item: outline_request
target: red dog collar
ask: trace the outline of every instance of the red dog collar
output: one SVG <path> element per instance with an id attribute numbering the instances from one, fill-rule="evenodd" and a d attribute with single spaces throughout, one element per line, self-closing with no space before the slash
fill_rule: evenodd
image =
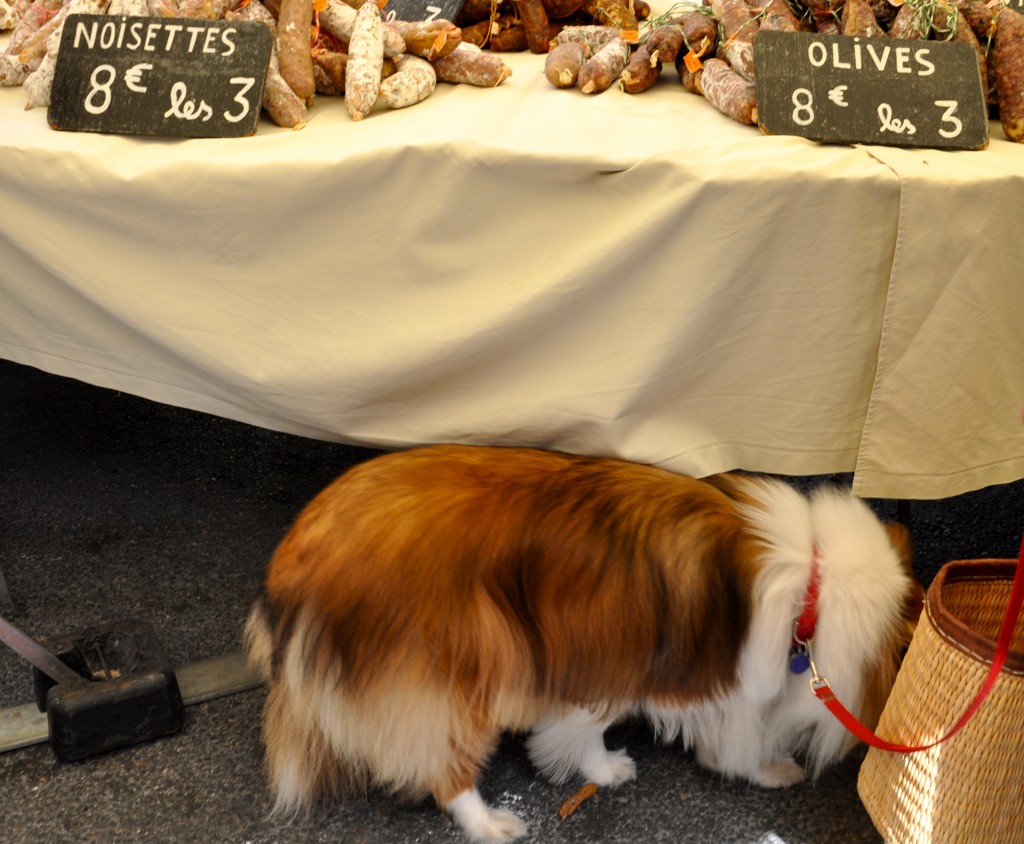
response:
<path id="1" fill-rule="evenodd" d="M 980 689 L 958 720 L 944 736 L 925 744 L 911 745 L 890 741 L 878 736 L 856 718 L 836 697 L 826 679 L 820 675 L 814 662 L 809 639 L 803 640 L 802 646 L 811 669 L 810 689 L 838 720 L 855 736 L 869 745 L 882 750 L 899 753 L 913 753 L 928 750 L 948 740 L 960 731 L 972 718 L 995 686 L 1012 645 L 1014 631 L 1018 618 L 1024 610 L 1024 539 L 1022 539 L 1015 575 L 1005 614 L 996 643 L 996 647 L 988 673 Z M 808 596 L 818 591 L 813 568 L 811 582 L 808 588 Z"/>
<path id="2" fill-rule="evenodd" d="M 811 640 L 815 633 L 818 617 L 818 600 L 821 575 L 820 571 L 818 550 L 815 546 L 812 557 L 810 579 L 804 597 L 803 606 L 801 614 L 797 619 L 794 626 L 794 644 L 802 644 Z"/>
<path id="3" fill-rule="evenodd" d="M 804 598 L 801 614 L 794 622 L 789 661 L 790 671 L 795 674 L 801 674 L 813 667 L 811 645 L 815 633 L 818 617 L 818 603 L 820 580 L 820 569 L 818 559 L 818 549 L 815 548 L 812 556 L 810 577 Z"/>

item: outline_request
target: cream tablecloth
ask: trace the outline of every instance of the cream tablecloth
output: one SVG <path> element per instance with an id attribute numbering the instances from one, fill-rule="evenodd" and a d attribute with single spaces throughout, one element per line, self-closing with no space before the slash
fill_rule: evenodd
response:
<path id="1" fill-rule="evenodd" d="M 515 75 L 496 90 L 444 85 L 424 104 L 352 123 L 341 100 L 320 99 L 301 132 L 262 123 L 255 137 L 230 140 L 166 140 L 51 131 L 42 110 L 24 111 L 21 89 L 0 89 L 0 356 L 86 382 L 295 434 L 390 448 L 437 441 L 540 445 L 647 461 L 699 475 L 736 467 L 792 474 L 855 471 L 855 490 L 869 496 L 936 498 L 1024 476 L 1024 233 L 1024 148 L 1006 142 L 996 124 L 989 150 L 962 152 L 818 145 L 737 125 L 668 80 L 639 97 L 613 90 L 593 97 L 549 87 L 537 55 L 508 56 Z"/>

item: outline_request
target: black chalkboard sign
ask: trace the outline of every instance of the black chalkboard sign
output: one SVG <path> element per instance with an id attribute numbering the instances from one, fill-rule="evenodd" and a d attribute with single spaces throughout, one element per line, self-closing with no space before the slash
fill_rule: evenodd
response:
<path id="1" fill-rule="evenodd" d="M 980 149 L 988 145 L 989 119 L 976 54 L 967 44 L 937 41 L 762 31 L 756 36 L 755 59 L 759 126 L 765 133 L 795 135 L 821 141 L 957 149 Z"/>
<path id="2" fill-rule="evenodd" d="M 466 0 L 389 0 L 383 10 L 385 16 L 394 13 L 394 17 L 399 20 L 412 21 L 440 19 L 454 21 L 463 8 Z"/>
<path id="3" fill-rule="evenodd" d="M 255 133 L 272 45 L 271 31 L 261 22 L 91 15 L 70 15 L 63 28 L 48 113 L 48 123 L 55 129 L 127 134 L 190 137 L 243 137 Z"/>

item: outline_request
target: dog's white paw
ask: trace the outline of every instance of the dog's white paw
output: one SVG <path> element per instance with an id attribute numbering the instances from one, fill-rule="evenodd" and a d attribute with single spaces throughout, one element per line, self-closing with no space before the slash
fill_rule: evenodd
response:
<path id="1" fill-rule="evenodd" d="M 470 789 L 459 794 L 446 807 L 449 812 L 471 841 L 481 844 L 495 844 L 512 841 L 526 834 L 526 826 L 520 818 L 511 811 L 503 809 L 493 809 L 485 804 L 477 789 Z"/>
<path id="2" fill-rule="evenodd" d="M 580 769 L 584 778 L 598 786 L 615 787 L 636 778 L 636 766 L 634 760 L 628 755 L 624 749 L 613 751 L 605 751 L 598 757 L 589 758 L 585 759 Z"/>
<path id="3" fill-rule="evenodd" d="M 764 788 L 780 788 L 790 786 L 802 782 L 805 777 L 804 769 L 791 758 L 785 757 L 764 765 L 756 775 L 756 782 Z"/>
<path id="4" fill-rule="evenodd" d="M 510 810 L 500 809 L 490 809 L 486 818 L 481 818 L 472 829 L 464 828 L 467 835 L 471 841 L 483 844 L 493 844 L 512 841 L 525 835 L 527 830 L 526 826 L 522 820 Z"/>

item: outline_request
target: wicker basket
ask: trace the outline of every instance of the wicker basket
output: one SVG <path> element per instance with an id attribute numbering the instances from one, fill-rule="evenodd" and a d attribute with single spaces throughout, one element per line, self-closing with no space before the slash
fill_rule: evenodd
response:
<path id="1" fill-rule="evenodd" d="M 945 742 L 924 751 L 903 754 L 870 748 L 860 769 L 858 792 L 879 833 L 888 841 L 905 844 L 1020 844 L 1024 841 L 1024 625 L 1018 624 L 1002 671 L 988 698 L 963 730 Z M 932 743 L 947 733 L 972 701 L 987 676 L 1009 598 L 1017 562 L 1013 560 L 978 560 L 949 562 L 939 572 L 928 591 L 925 609 L 876 731 L 889 740 L 915 745 Z"/>

